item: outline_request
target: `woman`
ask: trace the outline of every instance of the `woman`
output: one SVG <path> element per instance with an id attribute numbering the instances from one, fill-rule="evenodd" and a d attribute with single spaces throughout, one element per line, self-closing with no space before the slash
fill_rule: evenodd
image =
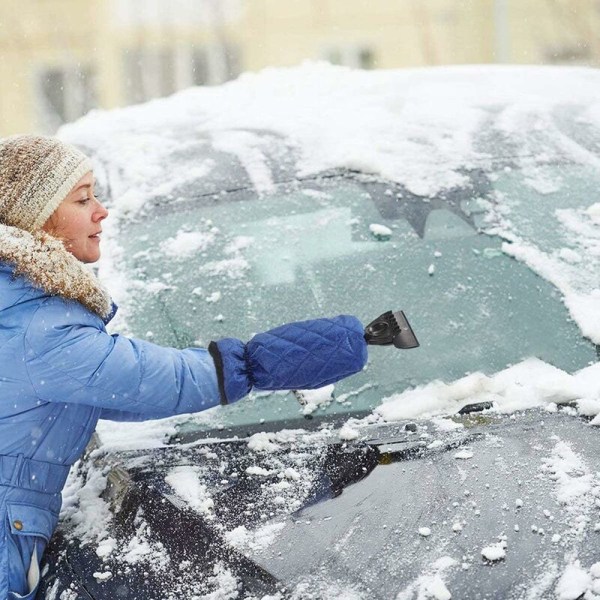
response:
<path id="1" fill-rule="evenodd" d="M 61 504 L 61 493 L 71 465 L 82 455 L 99 419 L 145 420 L 198 411 L 239 400 L 252 389 L 296 389 L 321 387 L 363 369 L 367 355 L 362 326 L 354 317 L 346 316 L 289 324 L 259 335 L 246 344 L 234 338 L 210 343 L 208 350 L 195 348 L 180 350 L 161 347 L 145 341 L 107 333 L 105 327 L 116 310 L 107 293 L 84 264 L 99 260 L 102 223 L 109 213 L 95 196 L 91 161 L 77 149 L 52 138 L 36 136 L 13 136 L 0 142 L 0 598 L 34 598 L 39 581 L 39 560 L 56 525 Z"/>

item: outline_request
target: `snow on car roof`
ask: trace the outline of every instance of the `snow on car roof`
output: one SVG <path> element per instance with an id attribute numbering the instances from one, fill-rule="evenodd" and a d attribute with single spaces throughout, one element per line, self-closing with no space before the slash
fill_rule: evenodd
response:
<path id="1" fill-rule="evenodd" d="M 140 105 L 109 111 L 94 111 L 74 124 L 63 127 L 61 137 L 99 150 L 100 156 L 115 157 L 132 173 L 142 179 L 153 176 L 162 164 L 161 160 L 180 145 L 183 131 L 222 134 L 235 129 L 278 132 L 300 147 L 300 174 L 316 173 L 338 166 L 377 174 L 403 184 L 412 192 L 426 196 L 461 183 L 464 177 L 458 170 L 490 157 L 474 148 L 473 138 L 492 113 L 502 107 L 492 126 L 499 131 L 517 137 L 523 146 L 531 142 L 530 134 L 548 127 L 553 109 L 564 104 L 577 104 L 587 108 L 578 118 L 600 128 L 600 74 L 592 69 L 539 67 L 473 66 L 367 72 L 322 64 L 309 63 L 292 69 L 268 69 L 255 74 L 245 74 L 235 81 L 216 87 L 196 87 Z M 269 187 L 269 181 L 259 156 L 240 140 L 228 137 L 217 142 L 245 155 L 253 180 Z M 563 149 L 577 160 L 600 164 L 600 159 L 574 144 L 565 143 Z M 177 132 L 177 137 L 170 136 L 169 131 Z"/>

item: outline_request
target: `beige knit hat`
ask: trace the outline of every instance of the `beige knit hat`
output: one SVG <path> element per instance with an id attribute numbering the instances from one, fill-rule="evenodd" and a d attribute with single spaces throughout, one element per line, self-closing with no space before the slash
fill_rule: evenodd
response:
<path id="1" fill-rule="evenodd" d="M 32 232 L 40 229 L 79 180 L 93 168 L 90 160 L 76 148 L 51 137 L 31 135 L 18 135 L 0 139 L 0 223 Z"/>

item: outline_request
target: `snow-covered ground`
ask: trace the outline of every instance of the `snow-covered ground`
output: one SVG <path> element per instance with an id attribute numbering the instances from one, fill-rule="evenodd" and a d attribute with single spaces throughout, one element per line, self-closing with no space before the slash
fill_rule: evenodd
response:
<path id="1" fill-rule="evenodd" d="M 494 158 L 474 146 L 475 132 L 495 114 L 491 129 L 514 144 L 514 155 L 530 187 L 541 194 L 569 193 L 560 177 L 553 178 L 543 167 L 564 159 L 600 174 L 600 73 L 592 70 L 515 67 L 469 67 L 368 73 L 311 63 L 291 70 L 268 69 L 216 88 L 192 89 L 144 105 L 106 112 L 96 112 L 59 132 L 63 138 L 94 149 L 99 160 L 114 157 L 127 166 L 126 173 L 114 177 L 116 202 L 107 226 L 100 274 L 122 308 L 115 327 L 127 331 L 127 302 L 133 291 L 118 269 L 119 247 L 115 226 L 135 217 L 148 195 L 161 185 L 165 193 L 191 176 L 210 174 L 213 164 L 197 165 L 197 173 L 172 171 L 172 181 L 164 181 L 163 161 L 177 146 L 177 139 L 161 137 L 153 129 L 156 123 L 177 129 L 191 126 L 213 136 L 214 148 L 237 155 L 258 193 L 269 194 L 274 178 L 261 151 L 260 140 L 247 130 L 262 130 L 284 135 L 298 150 L 301 176 L 341 166 L 385 177 L 426 198 L 465 182 L 461 168 L 490 165 Z M 454 382 L 441 379 L 382 399 L 371 415 L 361 420 L 349 419 L 338 435 L 348 442 L 364 437 L 371 426 L 385 422 L 432 419 L 442 428 L 454 426 L 446 417 L 467 404 L 492 401 L 492 413 L 512 414 L 539 406 L 551 413 L 569 401 L 573 416 L 592 417 L 591 425 L 600 425 L 600 365 L 594 364 L 571 375 L 533 357 L 490 376 L 475 372 Z M 585 337 L 600 345 L 600 191 L 593 190 L 586 207 L 573 208 L 567 203 L 546 216 L 562 243 L 551 247 L 536 238 L 520 216 L 519 207 L 509 195 L 488 206 L 482 229 L 505 240 L 503 251 L 521 262 L 558 288 L 567 309 Z M 98 495 L 106 482 L 101 474 L 92 472 L 86 483 L 73 477 L 67 490 L 64 515 L 75 524 L 79 537 L 96 541 L 99 556 L 109 556 L 119 544 L 101 535 L 102 521 L 110 517 Z M 556 496 L 579 515 L 588 502 L 597 505 L 598 479 L 569 449 L 557 444 L 551 455 L 541 457 L 556 483 Z M 547 581 L 537 581 L 523 598 L 542 598 L 550 588 L 559 600 L 600 597 L 600 563 L 582 565 L 575 554 L 547 572 Z M 102 452 L 162 445 L 186 417 L 148 423 L 99 425 Z M 444 582 L 444 573 L 458 564 L 453 558 L 443 557 L 399 594 L 398 599 L 453 597 Z M 177 495 L 203 514 L 210 513 L 212 502 L 195 471 L 174 468 L 167 481 Z M 227 540 L 236 548 L 256 550 L 269 545 L 284 525 L 269 522 L 253 532 L 241 526 L 227 533 Z M 559 130 L 553 118 L 557 109 L 569 105 L 577 106 L 579 123 L 595 133 L 589 144 L 579 144 Z M 187 256 L 204 247 L 216 233 L 208 232 L 175 236 L 163 249 L 166 254 Z M 282 440 L 265 432 L 247 440 L 250 452 L 276 455 Z M 201 598 L 235 598 L 230 575 L 225 569 L 215 574 L 217 591 Z M 162 554 L 144 537 L 142 524 L 138 546 L 123 550 L 127 560 Z M 480 553 L 491 564 L 504 559 L 507 549 L 506 539 L 491 539 Z M 308 414 L 331 402 L 331 389 L 309 395 L 303 413 Z M 281 490 L 307 475 L 290 467 L 281 471 Z M 248 473 L 255 477 L 267 476 L 275 464 L 258 460 Z M 195 417 L 218 428 L 221 407 Z M 375 234 L 390 233 L 375 223 Z M 348 591 L 330 597 L 348 598 Z M 282 495 L 282 504 L 295 501 Z M 143 132 L 130 138 L 130 131 Z"/>

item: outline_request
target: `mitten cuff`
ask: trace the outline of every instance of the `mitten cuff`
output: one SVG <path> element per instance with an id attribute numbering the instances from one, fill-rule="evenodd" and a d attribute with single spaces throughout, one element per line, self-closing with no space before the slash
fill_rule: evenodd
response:
<path id="1" fill-rule="evenodd" d="M 252 387 L 252 382 L 246 360 L 246 346 L 241 340 L 233 338 L 225 338 L 217 342 L 211 341 L 207 349 L 214 360 L 217 375 L 221 404 L 229 404 L 237 401 L 249 393 Z"/>

